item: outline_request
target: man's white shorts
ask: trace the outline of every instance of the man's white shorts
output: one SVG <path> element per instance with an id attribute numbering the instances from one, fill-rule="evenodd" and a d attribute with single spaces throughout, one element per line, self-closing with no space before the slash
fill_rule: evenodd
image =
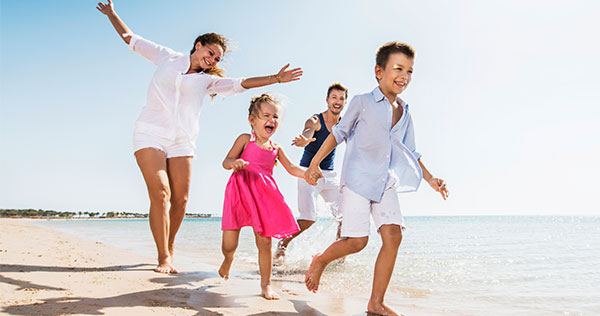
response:
<path id="1" fill-rule="evenodd" d="M 394 177 L 389 177 L 382 199 L 379 203 L 370 200 L 352 191 L 346 186 L 342 187 L 340 207 L 343 215 L 341 234 L 342 237 L 364 237 L 369 236 L 370 230 L 370 214 L 373 218 L 373 221 L 378 232 L 380 227 L 387 224 L 394 224 L 405 228 L 404 221 L 400 208 L 398 196 L 396 189 L 396 181 Z"/>
<path id="2" fill-rule="evenodd" d="M 138 132 L 134 132 L 133 143 L 133 147 L 134 153 L 141 149 L 148 148 L 154 148 L 163 151 L 165 154 L 166 158 L 183 157 L 189 156 L 194 157 L 195 144 L 186 137 L 179 137 L 174 140 L 150 135 Z"/>
<path id="3" fill-rule="evenodd" d="M 339 179 L 335 171 L 331 170 L 322 170 L 323 178 L 319 179 L 316 186 L 309 185 L 303 178 L 298 179 L 298 208 L 300 215 L 298 219 L 305 220 L 316 221 L 317 217 L 317 200 L 319 195 L 321 195 L 334 218 L 341 221 L 341 214 L 339 210 L 339 200 L 340 194 Z"/>

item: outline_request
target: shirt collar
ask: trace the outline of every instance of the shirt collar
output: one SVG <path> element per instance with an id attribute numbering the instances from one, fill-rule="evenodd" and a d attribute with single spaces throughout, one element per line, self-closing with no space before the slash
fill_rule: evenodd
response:
<path id="1" fill-rule="evenodd" d="M 384 101 L 386 99 L 385 95 L 381 91 L 379 86 L 378 86 L 373 89 L 372 94 L 376 103 Z M 398 96 L 396 96 L 396 102 L 406 109 L 408 108 L 408 104 Z"/>

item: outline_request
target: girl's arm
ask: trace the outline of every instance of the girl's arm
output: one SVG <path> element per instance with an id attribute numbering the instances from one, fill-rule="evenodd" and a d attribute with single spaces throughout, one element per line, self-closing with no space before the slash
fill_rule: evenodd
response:
<path id="1" fill-rule="evenodd" d="M 125 42 L 125 43 L 129 45 L 131 37 L 129 36 L 125 36 L 122 34 L 134 34 L 128 27 L 120 18 L 117 14 L 114 9 L 114 5 L 111 0 L 108 0 L 108 3 L 106 4 L 99 2 L 96 8 L 102 13 L 106 15 L 109 19 L 111 23 L 119 35 Z"/>
<path id="2" fill-rule="evenodd" d="M 275 75 L 247 78 L 242 80 L 241 84 L 243 88 L 247 89 L 265 86 L 270 84 L 288 82 L 292 81 L 299 80 L 303 73 L 301 68 L 296 68 L 289 70 L 287 70 L 290 64 L 287 64 Z"/>
<path id="3" fill-rule="evenodd" d="M 304 173 L 305 175 L 306 168 L 297 165 L 291 162 L 283 150 L 282 146 L 276 145 L 278 152 L 278 158 L 281 163 L 289 174 L 300 178 L 304 178 Z"/>
<path id="4" fill-rule="evenodd" d="M 232 147 L 228 153 L 222 164 L 223 167 L 228 170 L 232 169 L 237 170 L 245 168 L 249 163 L 244 160 L 239 158 L 244 148 L 250 140 L 250 134 L 241 134 L 235 141 Z"/>

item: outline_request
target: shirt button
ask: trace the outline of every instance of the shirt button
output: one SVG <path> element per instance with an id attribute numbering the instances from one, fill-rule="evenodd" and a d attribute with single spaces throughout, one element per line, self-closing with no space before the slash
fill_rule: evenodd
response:
<path id="1" fill-rule="evenodd" d="M 385 179 L 381 179 L 382 182 L 385 182 Z"/>
<path id="2" fill-rule="evenodd" d="M 390 155 L 386 155 L 386 158 L 390 158 Z"/>

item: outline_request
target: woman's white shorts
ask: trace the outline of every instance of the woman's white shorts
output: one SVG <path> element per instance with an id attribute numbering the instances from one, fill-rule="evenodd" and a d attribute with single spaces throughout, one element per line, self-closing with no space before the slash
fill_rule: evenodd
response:
<path id="1" fill-rule="evenodd" d="M 187 137 L 179 137 L 174 140 L 169 139 L 138 132 L 134 132 L 133 145 L 134 153 L 141 149 L 148 148 L 154 148 L 163 151 L 165 154 L 166 158 L 182 157 L 189 156 L 194 157 L 195 144 Z"/>

